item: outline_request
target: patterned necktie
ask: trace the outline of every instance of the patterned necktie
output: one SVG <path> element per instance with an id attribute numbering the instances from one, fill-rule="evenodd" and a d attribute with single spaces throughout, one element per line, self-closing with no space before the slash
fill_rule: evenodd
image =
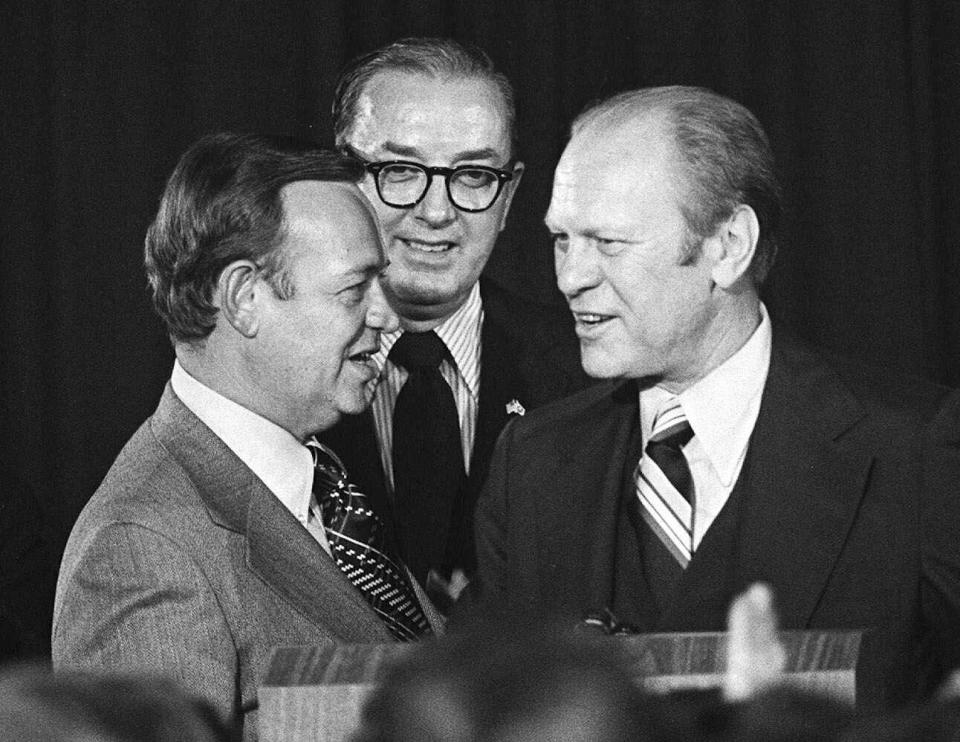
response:
<path id="1" fill-rule="evenodd" d="M 671 397 L 664 404 L 655 418 L 652 431 L 637 470 L 637 491 L 642 507 L 643 519 L 684 569 L 688 564 L 694 549 L 694 488 L 690 469 L 681 448 L 694 436 L 677 397 Z"/>
<path id="2" fill-rule="evenodd" d="M 407 579 L 403 565 L 386 553 L 383 523 L 369 505 L 367 497 L 348 482 L 345 470 L 338 457 L 329 448 L 310 440 L 309 445 L 314 461 L 313 491 L 321 512 L 321 518 L 335 563 L 361 592 L 395 637 L 401 641 L 417 640 L 421 636 L 430 633 L 430 628 L 417 598 Z"/>
<path id="3" fill-rule="evenodd" d="M 391 361 L 407 370 L 408 376 L 396 399 L 393 416 L 392 460 L 394 477 L 395 509 L 404 556 L 414 575 L 425 586 L 431 568 L 447 578 L 449 572 L 448 555 L 452 516 L 461 497 L 466 479 L 458 414 L 451 388 L 441 375 L 439 365 L 449 354 L 445 345 L 434 331 L 422 333 L 404 332 L 391 349 L 389 356 Z"/>

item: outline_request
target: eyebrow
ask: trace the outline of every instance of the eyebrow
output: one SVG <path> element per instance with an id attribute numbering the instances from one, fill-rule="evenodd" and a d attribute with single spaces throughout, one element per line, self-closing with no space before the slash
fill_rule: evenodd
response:
<path id="1" fill-rule="evenodd" d="M 383 262 L 372 262 L 355 267 L 343 274 L 346 279 L 351 280 L 358 278 L 368 279 L 383 272 L 389 264 L 389 261 L 384 260 Z"/>
<path id="2" fill-rule="evenodd" d="M 487 147 L 474 150 L 466 150 L 457 154 L 453 157 L 453 161 L 470 160 L 497 159 L 503 155 L 494 148 Z M 419 159 L 426 159 L 418 148 L 400 144 L 389 140 L 383 144 L 385 149 L 398 156 Z"/>
<path id="3" fill-rule="evenodd" d="M 622 231 L 615 225 L 609 228 L 600 228 L 592 227 L 576 233 L 590 239 L 610 239 L 628 242 L 635 241 L 625 232 Z M 568 231 L 552 223 L 545 217 L 543 223 L 547 230 L 552 233 L 559 234 L 566 234 Z"/>

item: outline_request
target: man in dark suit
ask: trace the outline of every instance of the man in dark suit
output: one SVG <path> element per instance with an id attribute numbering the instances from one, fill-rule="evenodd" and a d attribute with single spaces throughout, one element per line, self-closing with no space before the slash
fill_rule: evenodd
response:
<path id="1" fill-rule="evenodd" d="M 64 555 L 57 589 L 53 633 L 54 667 L 161 672 L 211 701 L 224 718 L 240 723 L 248 740 L 256 735 L 257 688 L 273 645 L 391 641 L 430 633 L 419 593 L 393 551 L 333 451 L 316 446 L 311 435 L 366 407 L 379 331 L 395 329 L 397 318 L 384 299 L 379 277 L 385 263 L 373 213 L 356 185 L 363 172 L 354 159 L 265 137 L 223 134 L 203 138 L 187 151 L 171 177 L 146 240 L 146 263 L 155 305 L 173 341 L 177 361 L 157 409 L 129 441 L 74 526 Z"/>
<path id="2" fill-rule="evenodd" d="M 558 166 L 546 223 L 554 237 L 557 280 L 574 316 L 586 372 L 610 380 L 510 424 L 500 440 L 477 512 L 480 600 L 491 610 L 538 616 L 561 613 L 577 617 L 605 609 L 643 631 L 723 630 L 731 598 L 757 580 L 772 585 L 784 628 L 869 628 L 861 663 L 861 701 L 903 700 L 929 690 L 944 671 L 960 662 L 960 510 L 946 460 L 956 454 L 932 445 L 928 425 L 943 402 L 946 390 L 915 380 L 892 378 L 847 362 L 829 360 L 773 327 L 757 292 L 773 260 L 780 203 L 768 142 L 756 118 L 737 103 L 701 89 L 674 87 L 627 92 L 600 103 L 580 116 Z"/>
<path id="3" fill-rule="evenodd" d="M 446 605 L 475 568 L 471 515 L 496 437 L 510 417 L 580 388 L 585 383 L 569 312 L 526 300 L 480 276 L 503 227 L 524 168 L 514 152 L 514 91 L 484 52 L 447 39 L 402 39 L 356 60 L 341 77 L 334 105 L 336 144 L 364 161 L 368 173 L 361 186 L 378 214 L 389 265 L 383 279 L 384 293 L 401 320 L 399 331 L 382 333 L 372 411 L 327 430 L 323 439 L 338 450 L 394 527 L 413 572 L 440 605 Z M 427 382 L 409 348 L 429 348 L 434 359 Z"/>

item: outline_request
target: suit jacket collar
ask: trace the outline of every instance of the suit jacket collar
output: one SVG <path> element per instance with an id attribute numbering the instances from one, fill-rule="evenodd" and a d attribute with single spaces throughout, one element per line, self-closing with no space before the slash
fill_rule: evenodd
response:
<path id="1" fill-rule="evenodd" d="M 392 636 L 361 595 L 321 547 L 284 506 L 223 442 L 183 405 L 168 385 L 150 424 L 158 440 L 184 468 L 214 523 L 246 537 L 246 566 L 283 598 L 319 627 L 348 641 L 392 640 Z"/>

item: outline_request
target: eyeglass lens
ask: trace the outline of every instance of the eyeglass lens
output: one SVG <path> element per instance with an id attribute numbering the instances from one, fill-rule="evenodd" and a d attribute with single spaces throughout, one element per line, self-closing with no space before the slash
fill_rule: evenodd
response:
<path id="1" fill-rule="evenodd" d="M 446 176 L 448 193 L 453 204 L 461 209 L 482 210 L 488 208 L 495 200 L 502 186 L 496 174 L 485 169 L 464 167 L 455 169 Z M 399 163 L 387 165 L 381 169 L 378 175 L 378 182 L 381 198 L 389 204 L 397 206 L 409 206 L 418 202 L 425 193 L 430 183 L 430 175 L 426 170 L 415 165 Z"/>

